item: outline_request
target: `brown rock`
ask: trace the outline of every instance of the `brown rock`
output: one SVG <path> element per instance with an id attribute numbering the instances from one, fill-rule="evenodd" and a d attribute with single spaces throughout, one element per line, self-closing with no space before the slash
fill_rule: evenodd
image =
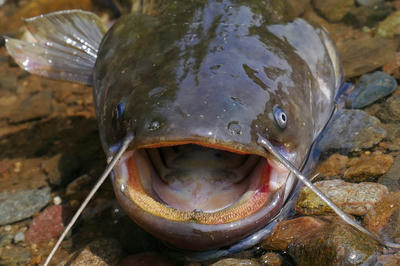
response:
<path id="1" fill-rule="evenodd" d="M 324 17 L 331 22 L 337 22 L 341 20 L 348 12 L 354 5 L 354 0 L 313 0 L 312 3 L 316 10 Z"/>
<path id="2" fill-rule="evenodd" d="M 400 156 L 398 155 L 394 158 L 394 162 L 393 164 L 387 173 L 386 173 L 378 179 L 378 183 L 382 184 L 388 187 L 389 191 L 395 192 L 400 190 Z"/>
<path id="3" fill-rule="evenodd" d="M 322 227 L 326 226 L 325 222 L 319 219 L 312 217 L 306 216 L 290 220 L 279 222 L 275 228 L 272 234 L 268 236 L 262 241 L 261 245 L 264 249 L 285 250 L 288 246 L 292 242 L 301 235 L 305 234 L 310 233 L 317 230 L 321 230 Z"/>
<path id="4" fill-rule="evenodd" d="M 284 262 L 282 257 L 280 254 L 272 252 L 268 252 L 263 255 L 259 259 L 262 266 L 279 266 L 283 265 Z"/>
<path id="5" fill-rule="evenodd" d="M 368 155 L 364 154 L 359 158 L 353 158 L 348 162 L 347 166 L 349 167 L 344 174 L 344 178 L 346 181 L 355 182 L 374 181 L 377 177 L 383 175 L 389 170 L 393 163 L 393 158 L 391 155 L 381 154 L 374 154 Z"/>
<path id="6" fill-rule="evenodd" d="M 364 221 L 367 229 L 374 233 L 379 235 L 383 233 L 392 235 L 395 230 L 398 238 L 400 238 L 400 192 L 391 192 L 380 202 L 372 209 L 366 214 Z"/>
<path id="7" fill-rule="evenodd" d="M 346 166 L 349 160 L 348 156 L 344 156 L 339 154 L 332 154 L 329 158 L 320 164 L 318 166 L 314 172 L 314 173 L 318 174 L 323 177 L 331 177 L 335 178 L 339 177 L 343 175 L 346 169 Z"/>
<path id="8" fill-rule="evenodd" d="M 314 184 L 318 188 L 338 206 L 345 212 L 355 215 L 363 215 L 373 208 L 375 204 L 381 201 L 388 192 L 388 189 L 382 185 L 374 183 L 361 183 L 359 184 L 347 183 L 341 180 L 329 180 L 325 181 L 321 181 Z M 299 213 L 310 215 L 322 215 L 333 212 L 330 207 L 325 204 L 318 196 L 306 187 L 301 190 L 297 204 L 296 209 Z"/>
<path id="9" fill-rule="evenodd" d="M 384 21 L 380 22 L 377 28 L 377 34 L 383 37 L 390 38 L 400 34 L 400 11 L 395 11 L 397 12 L 394 12 L 385 19 Z"/>
<path id="10" fill-rule="evenodd" d="M 377 37 L 373 38 L 367 35 L 362 38 L 347 41 L 338 46 L 339 53 L 341 57 L 345 74 L 347 78 L 359 76 L 365 73 L 370 72 L 393 60 L 394 59 L 397 47 L 397 42 L 394 40 L 390 40 Z"/>
<path id="11" fill-rule="evenodd" d="M 385 255 L 379 256 L 376 263 L 375 262 L 375 266 L 383 266 L 381 265 L 390 266 L 396 266 L 400 265 L 400 252 L 399 252 L 395 254 Z"/>
<path id="12" fill-rule="evenodd" d="M 242 259 L 230 258 L 226 258 L 228 259 L 223 259 L 215 263 L 211 264 L 211 266 L 234 266 L 238 265 L 243 266 L 256 266 L 261 265 L 254 259 Z"/>
<path id="13" fill-rule="evenodd" d="M 120 243 L 116 240 L 111 238 L 101 238 L 96 240 L 95 240 L 82 249 L 74 253 L 68 258 L 64 261 L 57 265 L 62 266 L 66 265 L 71 266 L 89 265 L 102 266 L 119 265 L 120 258 L 123 253 Z"/>
<path id="14" fill-rule="evenodd" d="M 384 65 L 383 64 L 382 70 L 386 73 L 392 76 L 397 79 L 399 79 L 400 77 L 400 53 L 396 53 L 394 58 L 390 61 Z"/>

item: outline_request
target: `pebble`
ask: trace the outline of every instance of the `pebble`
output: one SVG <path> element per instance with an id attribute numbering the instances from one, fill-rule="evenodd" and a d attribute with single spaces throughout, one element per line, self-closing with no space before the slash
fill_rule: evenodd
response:
<path id="1" fill-rule="evenodd" d="M 36 190 L 27 190 L 19 191 L 15 193 L 5 192 L 0 193 L 0 225 L 8 224 L 28 218 L 32 216 L 36 213 L 40 211 L 43 207 L 47 205 L 51 199 L 50 192 L 50 188 L 47 187 L 42 189 Z"/>
<path id="2" fill-rule="evenodd" d="M 400 157 L 396 156 L 393 161 L 394 161 L 393 165 L 391 167 L 387 173 L 386 173 L 378 179 L 378 183 L 379 183 L 386 186 L 391 192 L 395 192 L 400 190 Z"/>
<path id="3" fill-rule="evenodd" d="M 65 226 L 69 221 L 72 216 L 72 211 L 70 207 L 59 205 L 51 206 L 47 208 L 37 216 L 33 220 L 29 227 L 28 231 L 26 233 L 26 238 L 27 242 L 31 244 L 35 244 L 46 243 L 53 239 L 57 238 L 63 231 Z"/>
<path id="4" fill-rule="evenodd" d="M 388 98 L 386 102 L 380 106 L 381 108 L 376 112 L 376 116 L 380 119 L 385 122 L 399 122 L 400 120 L 400 94 L 396 94 Z"/>
<path id="5" fill-rule="evenodd" d="M 306 231 L 301 235 L 297 236 L 288 247 L 287 251 L 294 259 L 297 265 L 369 265 L 376 260 L 376 257 L 380 254 L 382 247 L 374 240 L 365 234 L 360 232 L 349 225 L 343 223 L 342 221 L 335 217 L 323 227 L 310 233 Z"/>
<path id="6" fill-rule="evenodd" d="M 388 172 L 391 167 L 393 163 L 393 156 L 386 154 L 369 154 L 371 155 L 362 154 L 362 156 L 358 158 L 353 158 L 347 163 L 348 169 L 344 173 L 344 180 L 351 182 L 357 182 L 374 181 L 380 176 Z"/>
<path id="7" fill-rule="evenodd" d="M 395 254 L 386 255 L 382 255 L 377 258 L 377 263 L 376 261 L 375 266 L 384 266 L 382 265 L 389 266 L 396 266 L 400 265 L 400 252 L 399 252 Z"/>
<path id="8" fill-rule="evenodd" d="M 20 123 L 26 121 L 33 120 L 49 116 L 52 111 L 52 90 L 47 89 L 40 92 L 24 99 L 19 105 L 18 111 L 13 113 L 8 120 L 12 123 Z"/>
<path id="9" fill-rule="evenodd" d="M 301 235 L 306 233 L 311 233 L 317 230 L 321 230 L 322 227 L 326 226 L 326 222 L 320 219 L 313 217 L 309 216 L 301 217 L 289 220 L 279 222 L 274 229 L 272 234 L 268 235 L 262 242 L 261 245 L 264 249 L 269 250 L 286 250 L 291 243 L 297 238 Z"/>
<path id="10" fill-rule="evenodd" d="M 371 148 L 380 142 L 386 135 L 386 130 L 382 126 L 380 121 L 375 117 L 361 110 L 352 110 L 340 109 L 324 131 L 322 137 L 318 143 L 318 148 L 322 151 L 338 151 L 353 152 Z"/>
<path id="11" fill-rule="evenodd" d="M 23 232 L 18 232 L 14 237 L 13 242 L 14 240 L 14 243 L 24 242 L 25 240 L 25 233 Z"/>
<path id="12" fill-rule="evenodd" d="M 128 256 L 122 259 L 122 260 L 119 264 L 119 266 L 133 266 L 131 265 L 145 266 L 149 265 L 150 266 L 171 266 L 175 264 L 170 261 L 170 260 L 160 254 L 153 252 L 142 252 L 144 253 L 140 253 Z"/>
<path id="13" fill-rule="evenodd" d="M 364 215 L 385 197 L 389 190 L 384 186 L 380 184 L 366 182 L 357 184 L 349 183 L 336 179 L 338 180 L 330 180 L 317 182 L 313 184 L 318 188 L 340 208 L 347 213 L 355 215 Z M 319 197 L 308 188 L 304 187 L 300 193 L 296 208 L 297 211 L 303 214 L 310 215 L 325 215 L 333 212 L 330 207 L 323 202 Z"/>
<path id="14" fill-rule="evenodd" d="M 53 204 L 56 205 L 60 205 L 62 202 L 62 200 L 60 196 L 55 196 L 53 199 Z"/>
<path id="15" fill-rule="evenodd" d="M 311 3 L 313 3 L 315 9 L 325 18 L 329 21 L 332 22 L 337 22 L 343 19 L 343 18 L 350 10 L 354 5 L 354 0 L 315 0 Z"/>
<path id="16" fill-rule="evenodd" d="M 119 262 L 120 259 L 123 254 L 123 251 L 120 244 L 116 239 L 110 238 L 101 238 L 96 240 L 95 240 L 90 243 L 82 249 L 73 253 L 67 259 L 57 265 L 59 266 L 63 266 L 67 265 L 71 266 L 86 265 L 110 266 L 115 265 L 120 265 Z M 134 263 L 130 265 L 135 265 Z"/>
<path id="17" fill-rule="evenodd" d="M 383 235 L 386 240 L 388 238 L 395 242 L 400 243 L 400 191 L 397 192 L 391 192 L 380 202 L 372 209 L 367 213 L 364 219 L 364 223 L 367 229 L 374 233 L 378 235 Z"/>
<path id="18" fill-rule="evenodd" d="M 261 256 L 259 260 L 261 265 L 264 266 L 280 266 L 284 264 L 284 260 L 280 254 L 272 252 L 268 252 Z"/>
<path id="19" fill-rule="evenodd" d="M 400 34 L 400 11 L 395 11 L 397 12 L 394 12 L 383 21 L 379 23 L 378 27 L 377 28 L 377 35 L 387 38 L 392 38 Z"/>
<path id="20" fill-rule="evenodd" d="M 230 258 L 226 258 L 212 264 L 210 265 L 213 266 L 233 266 L 237 265 L 244 266 L 259 266 L 260 264 L 257 260 L 253 259 L 244 259 Z"/>
<path id="21" fill-rule="evenodd" d="M 385 73 L 380 71 L 377 71 L 371 74 L 366 74 L 361 77 L 358 82 L 355 88 L 349 96 L 347 102 L 347 107 L 355 109 L 359 109 L 364 107 L 380 99 L 389 95 L 394 92 L 397 88 L 397 84 L 396 80 L 392 77 Z"/>
<path id="22" fill-rule="evenodd" d="M 346 78 L 356 77 L 375 70 L 381 67 L 385 64 L 392 61 L 395 56 L 397 49 L 397 42 L 393 40 L 384 39 L 380 37 L 372 37 L 368 35 L 361 38 L 346 40 L 348 41 L 342 43 L 338 48 L 344 71 Z"/>
<path id="23" fill-rule="evenodd" d="M 383 2 L 370 6 L 365 5 L 354 7 L 347 13 L 343 20 L 343 22 L 356 28 L 361 28 L 365 32 L 370 32 L 370 28 L 374 27 L 378 23 L 386 18 L 392 11 L 392 7 L 386 3 Z"/>
<path id="24" fill-rule="evenodd" d="M 14 247 L 12 248 L 3 248 L 0 252 L 0 265 L 29 265 L 32 253 L 30 249 L 29 248 L 21 247 Z"/>
<path id="25" fill-rule="evenodd" d="M 356 0 L 357 3 L 362 6 L 370 6 L 375 5 L 379 3 L 381 3 L 384 1 L 382 0 Z"/>

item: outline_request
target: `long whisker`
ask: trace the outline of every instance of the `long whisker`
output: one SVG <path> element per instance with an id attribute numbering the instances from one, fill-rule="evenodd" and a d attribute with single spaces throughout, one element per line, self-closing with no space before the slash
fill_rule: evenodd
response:
<path id="1" fill-rule="evenodd" d="M 273 155 L 287 168 L 296 175 L 299 180 L 311 190 L 326 203 L 329 207 L 333 209 L 336 214 L 344 221 L 358 230 L 368 235 L 377 241 L 381 244 L 388 247 L 393 248 L 400 249 L 400 244 L 387 241 L 381 239 L 375 235 L 370 232 L 358 223 L 352 218 L 344 212 L 337 206 L 323 193 L 315 186 L 294 166 L 285 157 L 280 154 L 268 140 L 259 135 L 258 138 L 258 143 L 262 146 Z"/>
<path id="2" fill-rule="evenodd" d="M 119 159 L 126 150 L 133 139 L 134 138 L 132 134 L 128 134 L 124 139 L 121 146 L 112 159 L 99 179 L 81 205 L 65 229 L 62 234 L 57 241 L 55 245 L 46 259 L 44 266 L 47 266 L 50 262 L 55 253 L 69 231 L 75 223 L 78 218 L 84 209 L 92 198 L 99 188 L 104 182 L 112 170 Z"/>

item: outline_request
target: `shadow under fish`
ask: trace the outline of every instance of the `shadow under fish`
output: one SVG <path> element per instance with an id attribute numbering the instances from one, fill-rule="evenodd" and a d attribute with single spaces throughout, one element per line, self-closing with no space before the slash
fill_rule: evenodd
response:
<path id="1" fill-rule="evenodd" d="M 103 178 L 111 171 L 115 194 L 122 208 L 137 224 L 169 245 L 188 252 L 179 255 L 191 260 L 203 260 L 231 254 L 256 244 L 269 233 L 277 222 L 288 217 L 291 213 L 296 193 L 301 186 L 293 172 L 300 168 L 307 177 L 316 162 L 318 151 L 311 151 L 312 146 L 329 120 L 335 108 L 335 99 L 343 82 L 342 70 L 337 52 L 326 31 L 301 19 L 276 24 L 269 20 L 257 1 L 201 1 L 195 4 L 190 1 L 171 2 L 156 16 L 133 14 L 123 16 L 108 30 L 97 16 L 92 13 L 76 10 L 56 12 L 26 20 L 26 27 L 33 37 L 32 43 L 6 37 L 6 47 L 17 63 L 28 72 L 56 79 L 67 80 L 92 85 L 96 112 L 102 144 L 110 162 Z"/>

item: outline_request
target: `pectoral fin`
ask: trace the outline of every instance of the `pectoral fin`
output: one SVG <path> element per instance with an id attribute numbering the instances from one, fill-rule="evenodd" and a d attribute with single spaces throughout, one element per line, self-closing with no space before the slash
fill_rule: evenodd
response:
<path id="1" fill-rule="evenodd" d="M 20 67 L 31 73 L 55 79 L 73 81 L 86 84 L 91 85 L 92 73 L 96 60 L 99 47 L 104 34 L 108 30 L 98 16 L 89 12 L 78 10 L 70 10 L 56 12 L 27 19 L 25 23 L 28 30 L 32 35 L 35 41 L 29 42 L 6 37 L 6 47 L 9 53 Z"/>

